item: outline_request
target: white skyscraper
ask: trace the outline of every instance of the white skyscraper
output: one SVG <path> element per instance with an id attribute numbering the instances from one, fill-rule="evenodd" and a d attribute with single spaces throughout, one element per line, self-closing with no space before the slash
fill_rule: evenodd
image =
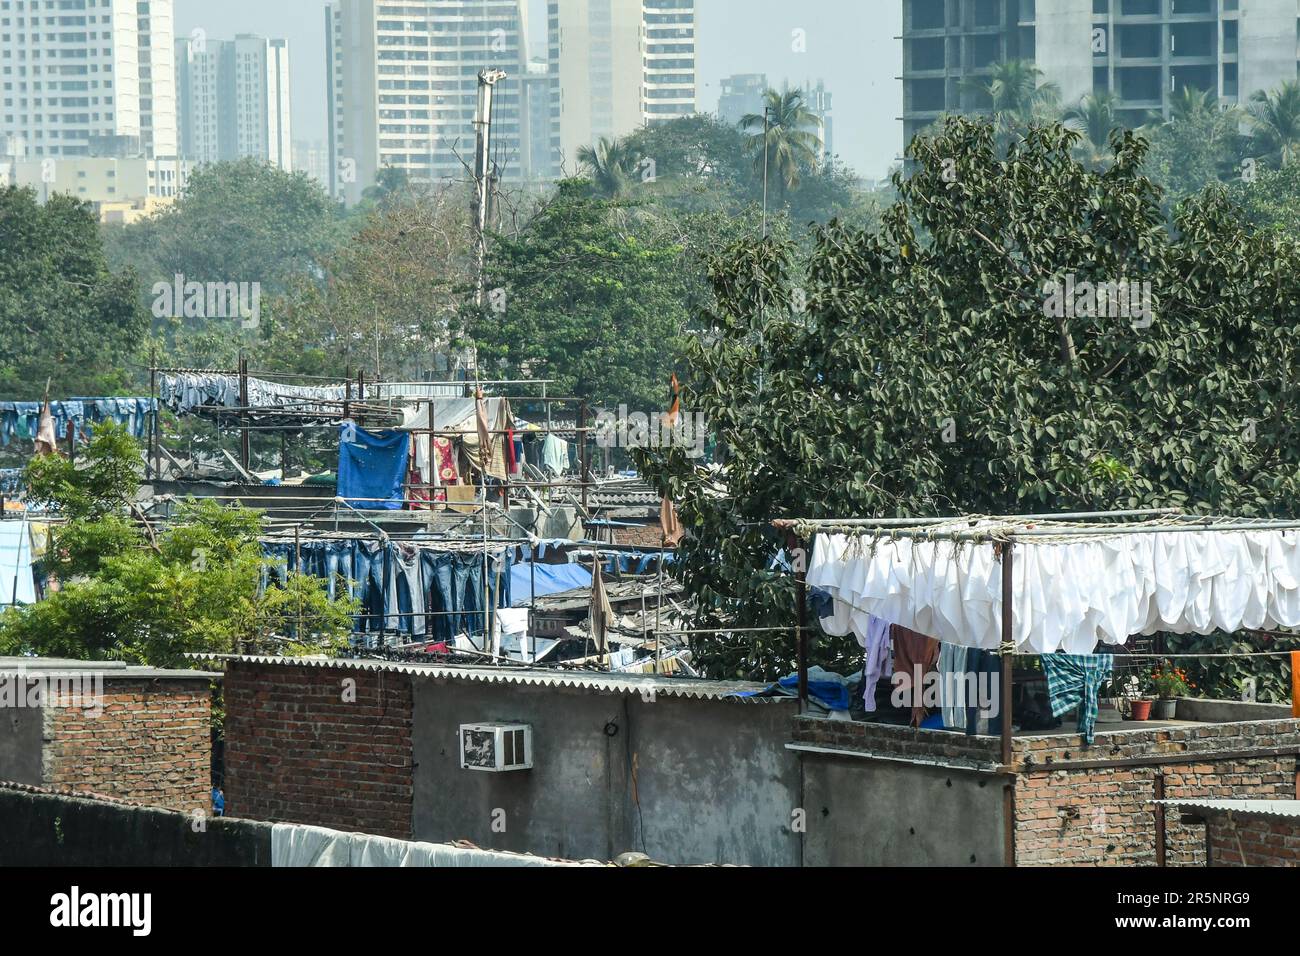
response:
<path id="1" fill-rule="evenodd" d="M 354 203 L 385 166 L 403 170 L 413 182 L 440 182 L 469 179 L 475 152 L 475 121 L 479 72 L 490 67 L 505 71 L 508 77 L 496 85 L 492 122 L 492 161 L 504 180 L 519 180 L 527 171 L 522 92 L 528 59 L 526 45 L 528 0 L 335 0 L 326 10 L 332 192 Z"/>
<path id="2" fill-rule="evenodd" d="M 233 41 L 176 41 L 177 87 L 179 93 L 182 154 L 195 162 L 210 163 L 255 156 L 287 170 L 292 169 L 292 138 L 288 41 L 240 34 Z"/>
<path id="3" fill-rule="evenodd" d="M 20 159 L 74 157 L 87 155 L 174 157 L 178 146 L 173 61 L 173 0 L 0 0 L 0 142 L 8 142 L 11 153 Z"/>
<path id="4" fill-rule="evenodd" d="M 570 174 L 575 173 L 576 151 L 603 138 L 618 138 L 641 126 L 695 114 L 696 108 L 695 0 L 550 0 L 548 7 L 549 52 L 553 82 L 553 115 L 557 116 L 559 147 Z"/>

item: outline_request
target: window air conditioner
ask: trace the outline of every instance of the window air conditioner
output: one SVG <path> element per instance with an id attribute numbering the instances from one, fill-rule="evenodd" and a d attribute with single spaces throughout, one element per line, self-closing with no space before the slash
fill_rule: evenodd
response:
<path id="1" fill-rule="evenodd" d="M 501 723 L 461 724 L 460 729 L 461 768 L 493 772 L 501 772 L 532 769 L 532 743 L 531 726 L 522 724 Z"/>

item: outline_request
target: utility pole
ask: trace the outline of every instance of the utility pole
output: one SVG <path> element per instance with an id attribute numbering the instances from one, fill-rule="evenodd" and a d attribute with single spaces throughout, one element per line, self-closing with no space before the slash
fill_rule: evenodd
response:
<path id="1" fill-rule="evenodd" d="M 492 177 L 491 164 L 491 129 L 493 101 L 495 85 L 508 76 L 504 71 L 497 69 L 483 69 L 478 75 L 478 98 L 477 115 L 475 120 L 476 140 L 475 164 L 474 168 L 475 190 L 473 205 L 475 236 L 476 285 L 476 306 L 482 307 L 485 292 L 486 242 L 485 234 L 491 200 Z"/>
<path id="2" fill-rule="evenodd" d="M 770 121 L 772 108 L 765 105 L 764 109 L 763 164 L 763 203 L 762 226 L 762 238 L 766 239 L 768 235 L 768 212 L 769 166 L 770 147 L 769 142 Z"/>

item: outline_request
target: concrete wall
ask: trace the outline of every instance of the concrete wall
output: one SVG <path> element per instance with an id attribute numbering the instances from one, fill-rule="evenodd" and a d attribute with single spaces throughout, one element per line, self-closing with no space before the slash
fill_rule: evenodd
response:
<path id="1" fill-rule="evenodd" d="M 1062 103 L 1068 107 L 1093 90 L 1093 55 L 1091 50 L 1092 0 L 1052 0 L 1048 3 L 1041 2 L 1036 5 L 1035 63 L 1045 74 L 1047 80 L 1057 83 L 1060 88 Z"/>
<path id="2" fill-rule="evenodd" d="M 1297 46 L 1296 29 L 1297 5 L 1291 0 L 1245 0 L 1240 5 L 1239 48 L 1240 52 L 1239 99 L 1245 105 L 1252 94 L 1260 90 L 1273 90 L 1285 81 L 1295 81 L 1297 73 Z"/>
<path id="3" fill-rule="evenodd" d="M 799 806 L 798 760 L 785 749 L 793 707 L 783 704 L 743 704 L 659 696 L 654 700 L 580 690 L 415 680 L 413 839 L 437 843 L 466 838 L 483 847 L 575 859 L 611 859 L 628 850 L 642 851 L 658 861 L 675 864 L 798 865 L 798 837 L 790 831 L 793 810 Z M 497 774 L 459 769 L 458 727 L 463 723 L 515 720 L 533 726 L 533 770 Z"/>
<path id="4" fill-rule="evenodd" d="M 185 813 L 54 794 L 0 787 L 0 866 L 270 866 L 272 825 L 241 820 L 205 819 L 203 831 L 195 829 L 196 817 Z"/>
<path id="5" fill-rule="evenodd" d="M 0 781 L 8 781 L 36 786 L 42 784 L 43 711 L 38 707 L 7 707 L 0 710 Z"/>
<path id="6" fill-rule="evenodd" d="M 803 864 L 809 866 L 1002 866 L 1005 862 L 1004 791 L 1011 782 L 972 771 L 842 756 L 805 754 L 803 767 L 807 826 Z"/>

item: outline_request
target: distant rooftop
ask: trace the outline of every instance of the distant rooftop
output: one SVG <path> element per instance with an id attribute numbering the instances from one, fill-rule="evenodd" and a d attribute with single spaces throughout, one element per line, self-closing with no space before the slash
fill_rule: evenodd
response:
<path id="1" fill-rule="evenodd" d="M 132 665 L 119 661 L 92 661 L 62 658 L 20 657 L 0 656 L 0 676 L 21 672 L 46 676 L 69 674 L 99 673 L 106 679 L 185 679 L 206 680 L 219 679 L 222 675 L 216 672 Z"/>
<path id="2" fill-rule="evenodd" d="M 192 659 L 213 663 L 234 662 L 288 667 L 336 668 L 395 673 L 431 678 L 489 683 L 582 689 L 611 694 L 641 694 L 653 692 L 657 696 L 750 703 L 795 702 L 795 697 L 742 697 L 737 694 L 751 694 L 767 689 L 768 684 L 739 681 L 714 681 L 697 678 L 678 678 L 663 675 L 610 673 L 570 670 L 412 663 L 377 660 L 312 657 L 296 658 L 242 655 L 190 655 Z"/>

